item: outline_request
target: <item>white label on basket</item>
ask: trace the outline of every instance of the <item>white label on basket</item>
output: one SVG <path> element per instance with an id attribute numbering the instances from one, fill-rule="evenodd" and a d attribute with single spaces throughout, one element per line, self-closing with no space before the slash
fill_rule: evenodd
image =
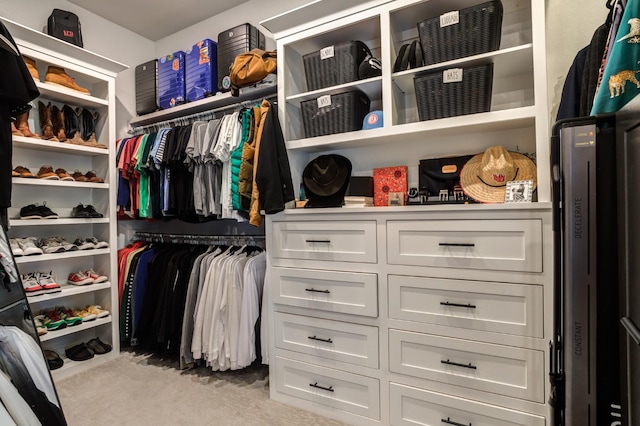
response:
<path id="1" fill-rule="evenodd" d="M 463 80 L 463 69 L 461 68 L 455 68 L 453 69 L 448 69 L 444 71 L 443 72 L 443 83 L 462 82 Z"/>
<path id="2" fill-rule="evenodd" d="M 318 108 L 326 107 L 331 106 L 331 96 L 329 95 L 325 95 L 318 98 L 317 97 L 317 102 Z"/>
<path id="3" fill-rule="evenodd" d="M 320 53 L 321 59 L 322 60 L 334 57 L 334 45 L 326 47 L 322 49 L 321 49 Z"/>
<path id="4" fill-rule="evenodd" d="M 459 11 L 454 11 L 447 13 L 440 16 L 440 27 L 444 27 L 457 24 L 459 23 Z"/>

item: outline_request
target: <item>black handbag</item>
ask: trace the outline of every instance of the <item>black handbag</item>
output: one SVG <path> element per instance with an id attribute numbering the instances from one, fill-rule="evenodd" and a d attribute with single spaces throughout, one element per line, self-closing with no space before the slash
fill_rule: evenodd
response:
<path id="1" fill-rule="evenodd" d="M 53 9 L 53 10 L 47 21 L 47 34 L 82 48 L 83 44 L 80 21 L 77 15 L 71 12 L 58 9 Z"/>
<path id="2" fill-rule="evenodd" d="M 447 190 L 449 195 L 453 195 L 454 188 L 460 183 L 460 173 L 463 167 L 473 156 L 471 155 L 440 158 L 420 160 L 419 169 L 419 183 L 421 191 L 428 191 L 429 196 L 440 196 L 440 191 Z"/>

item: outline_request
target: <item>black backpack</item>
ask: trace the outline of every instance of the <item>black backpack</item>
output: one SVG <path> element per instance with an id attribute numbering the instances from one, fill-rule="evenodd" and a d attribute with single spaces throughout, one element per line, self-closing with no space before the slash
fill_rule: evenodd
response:
<path id="1" fill-rule="evenodd" d="M 83 44 L 80 22 L 77 15 L 71 12 L 58 9 L 53 9 L 52 14 L 48 17 L 47 30 L 48 35 L 55 37 L 82 48 Z"/>

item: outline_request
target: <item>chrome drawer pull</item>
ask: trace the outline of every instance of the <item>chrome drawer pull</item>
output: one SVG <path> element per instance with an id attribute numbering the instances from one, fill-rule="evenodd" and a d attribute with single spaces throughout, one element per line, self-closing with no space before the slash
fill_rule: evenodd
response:
<path id="1" fill-rule="evenodd" d="M 449 417 L 446 419 L 441 419 L 442 422 L 448 424 L 456 426 L 472 426 L 472 423 L 469 423 L 468 425 L 452 421 Z"/>
<path id="2" fill-rule="evenodd" d="M 470 363 L 468 364 L 464 364 L 453 362 L 448 359 L 445 361 L 446 360 L 441 360 L 441 363 L 444 364 L 455 366 L 472 369 L 476 369 L 478 368 Z"/>
<path id="3" fill-rule="evenodd" d="M 328 290 L 319 290 L 312 288 L 305 288 L 305 291 L 309 292 L 322 293 L 326 294 L 330 294 L 330 291 Z"/>
<path id="4" fill-rule="evenodd" d="M 318 385 L 318 383 L 316 382 L 313 384 L 309 384 L 309 386 L 315 388 L 323 390 L 330 392 L 334 392 L 334 390 L 332 386 L 328 387 L 328 388 Z"/>
<path id="5" fill-rule="evenodd" d="M 312 340 L 319 341 L 327 343 L 333 343 L 332 339 L 330 338 L 326 339 L 318 338 L 314 335 L 315 336 L 308 336 L 308 339 Z"/>
<path id="6" fill-rule="evenodd" d="M 445 302 L 440 302 L 440 305 L 446 306 L 457 307 L 473 309 L 476 309 L 476 305 L 468 304 L 463 304 L 451 303 L 447 301 Z"/>
<path id="7" fill-rule="evenodd" d="M 475 247 L 475 244 L 473 243 L 439 243 L 439 246 L 452 247 Z"/>
<path id="8" fill-rule="evenodd" d="M 332 242 L 329 240 L 306 240 L 307 243 L 318 243 L 329 244 Z"/>

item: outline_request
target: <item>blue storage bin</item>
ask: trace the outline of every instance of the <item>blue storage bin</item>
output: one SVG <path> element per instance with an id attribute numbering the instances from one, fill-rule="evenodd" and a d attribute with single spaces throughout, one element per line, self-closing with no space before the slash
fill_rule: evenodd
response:
<path id="1" fill-rule="evenodd" d="M 186 97 L 188 101 L 194 101 L 215 94 L 217 90 L 217 43 L 209 39 L 204 39 L 195 44 L 186 51 Z"/>
<path id="2" fill-rule="evenodd" d="M 160 58 L 158 64 L 158 95 L 159 105 L 161 109 L 166 109 L 184 103 L 186 99 L 185 72 L 185 52 L 179 51 L 172 54 Z"/>

